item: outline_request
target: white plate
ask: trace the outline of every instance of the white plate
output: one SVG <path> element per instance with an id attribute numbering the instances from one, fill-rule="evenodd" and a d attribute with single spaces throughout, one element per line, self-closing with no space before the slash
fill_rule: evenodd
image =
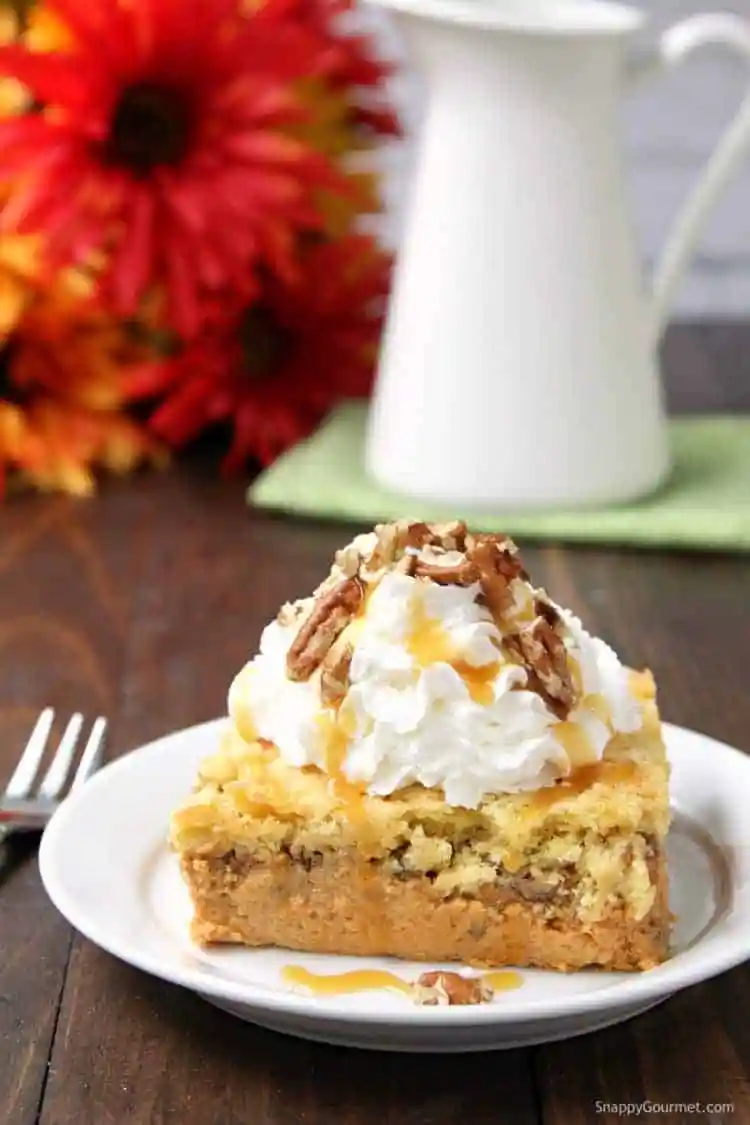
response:
<path id="1" fill-rule="evenodd" d="M 463 1051 L 510 1047 L 562 1038 L 601 1028 L 639 1013 L 678 990 L 727 970 L 750 956 L 750 828 L 750 757 L 704 736 L 667 724 L 666 738 L 673 769 L 672 791 L 676 814 L 668 845 L 672 907 L 677 916 L 673 956 L 666 964 L 643 974 L 523 972 L 523 986 L 497 995 L 492 1003 L 473 1007 L 417 1008 L 401 995 L 382 992 L 317 998 L 294 991 L 282 981 L 281 968 L 292 962 L 325 973 L 363 966 L 356 958 L 298 954 L 276 949 L 196 948 L 188 939 L 189 902 L 165 838 L 169 813 L 190 790 L 199 760 L 215 747 L 221 723 L 213 722 L 172 734 L 108 765 L 58 811 L 44 834 L 40 852 L 41 877 L 54 904 L 79 931 L 112 954 L 144 970 L 188 988 L 243 1019 L 298 1036 L 352 1046 L 410 1051 Z M 368 958 L 367 967 L 387 967 L 412 980 L 426 966 Z"/>

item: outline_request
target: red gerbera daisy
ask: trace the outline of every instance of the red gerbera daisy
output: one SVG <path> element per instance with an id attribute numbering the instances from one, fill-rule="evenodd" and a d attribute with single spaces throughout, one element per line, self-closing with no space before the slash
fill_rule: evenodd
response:
<path id="1" fill-rule="evenodd" d="M 166 396 L 151 417 L 151 430 L 168 445 L 181 448 L 214 423 L 231 423 L 234 438 L 222 466 L 225 472 L 235 472 L 253 456 L 265 465 L 312 431 L 331 406 L 340 398 L 365 396 L 370 390 L 389 277 L 389 260 L 369 237 L 351 234 L 340 242 L 314 244 L 302 260 L 300 281 L 293 285 L 270 278 L 260 301 L 221 317 L 178 355 L 163 362 L 145 366 L 128 380 L 128 394 L 137 397 Z"/>
<path id="2" fill-rule="evenodd" d="M 0 176 L 13 179 L 13 191 L 2 218 L 6 229 L 44 232 L 49 263 L 58 266 L 88 262 L 94 252 L 104 251 L 102 283 L 108 300 L 119 313 L 132 315 L 149 284 L 160 281 L 166 289 L 171 324 L 186 335 L 200 328 L 204 291 L 246 286 L 251 266 L 262 261 L 279 272 L 290 271 L 294 231 L 319 223 L 310 190 L 323 185 L 343 189 L 343 182 L 330 163 L 287 131 L 303 114 L 288 76 L 325 74 L 331 63 L 315 36 L 301 34 L 285 0 L 268 0 L 248 18 L 241 0 L 49 0 L 45 8 L 67 31 L 70 43 L 60 52 L 33 51 L 29 44 L 0 48 L 0 72 L 24 82 L 36 101 L 35 109 L 0 123 Z"/>
<path id="3" fill-rule="evenodd" d="M 328 83 L 332 88 L 344 93 L 349 101 L 352 124 L 362 126 L 376 134 L 398 135 L 400 131 L 399 119 L 388 102 L 386 82 L 391 73 L 391 67 L 374 55 L 372 37 L 362 31 L 362 13 L 356 10 L 353 0 L 287 0 L 289 14 L 294 23 L 316 37 L 326 58 Z"/>

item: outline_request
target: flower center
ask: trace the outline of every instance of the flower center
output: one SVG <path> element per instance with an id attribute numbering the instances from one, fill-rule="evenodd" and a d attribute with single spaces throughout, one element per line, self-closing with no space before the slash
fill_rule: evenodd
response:
<path id="1" fill-rule="evenodd" d="M 10 377 L 10 369 L 12 345 L 5 343 L 0 348 L 0 401 L 9 402 L 15 405 L 19 405 L 25 401 L 25 395 L 13 382 Z"/>
<path id="2" fill-rule="evenodd" d="M 287 330 L 277 322 L 270 310 L 265 305 L 255 306 L 244 313 L 239 328 L 239 340 L 242 351 L 244 374 L 254 381 L 262 380 L 277 371 L 284 363 L 291 345 L 291 337 Z"/>
<path id="3" fill-rule="evenodd" d="M 175 89 L 155 83 L 141 82 L 126 88 L 115 108 L 106 147 L 108 157 L 112 162 L 127 166 L 136 176 L 144 177 L 150 174 L 155 166 L 162 164 L 178 165 L 187 152 L 192 124 L 190 108 L 184 95 Z"/>

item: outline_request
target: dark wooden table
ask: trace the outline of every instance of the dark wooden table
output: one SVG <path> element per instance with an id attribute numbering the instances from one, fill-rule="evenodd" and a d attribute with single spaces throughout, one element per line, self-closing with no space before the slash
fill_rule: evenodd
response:
<path id="1" fill-rule="evenodd" d="M 750 972 L 746 966 L 683 993 L 624 1026 L 568 1042 L 490 1055 L 425 1057 L 347 1051 L 295 1041 L 234 1021 L 191 995 L 119 963 L 73 933 L 44 896 L 36 865 L 36 841 L 13 839 L 0 874 L 0 1125 L 417 1125 L 562 1125 L 623 1120 L 596 1107 L 602 1103 L 733 1103 L 735 1112 L 699 1118 L 679 1108 L 640 1120 L 750 1123 Z M 244 509 L 242 483 L 219 484 L 209 464 L 194 461 L 170 472 L 108 484 L 96 502 L 30 497 L 8 503 L 0 513 L 0 781 L 7 775 L 41 705 L 109 715 L 113 757 L 167 731 L 215 716 L 223 710 L 229 678 L 252 653 L 262 626 L 283 600 L 313 587 L 343 533 L 340 527 L 272 518 Z M 670 719 L 750 750 L 750 557 L 586 549 L 527 545 L 530 571 L 613 643 L 628 662 L 651 665 L 659 678 L 663 712 Z M 750 328 L 713 326 L 677 328 L 667 341 L 666 366 L 670 402 L 680 410 L 750 409 Z"/>

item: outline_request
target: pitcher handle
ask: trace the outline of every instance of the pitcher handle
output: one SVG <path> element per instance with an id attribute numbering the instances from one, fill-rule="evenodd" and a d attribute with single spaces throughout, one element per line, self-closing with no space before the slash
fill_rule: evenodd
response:
<path id="1" fill-rule="evenodd" d="M 720 138 L 701 176 L 683 204 L 670 230 L 654 273 L 653 286 L 653 333 L 657 340 L 662 334 L 677 287 L 695 249 L 701 231 L 712 210 L 741 163 L 750 144 L 750 90 Z M 696 50 L 706 47 L 728 48 L 738 53 L 750 64 L 750 20 L 729 14 L 716 13 L 693 16 L 679 22 L 664 32 L 649 55 L 632 61 L 631 78 L 638 82 L 657 74 L 669 72 L 690 58 Z"/>

